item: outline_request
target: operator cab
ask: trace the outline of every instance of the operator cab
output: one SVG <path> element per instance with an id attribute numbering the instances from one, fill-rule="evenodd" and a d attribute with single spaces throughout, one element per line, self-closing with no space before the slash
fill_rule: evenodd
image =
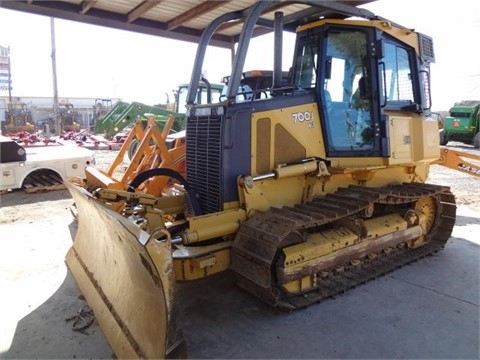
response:
<path id="1" fill-rule="evenodd" d="M 296 49 L 293 72 L 293 82 L 296 87 L 316 94 L 322 114 L 322 125 L 327 156 L 331 157 L 364 156 L 389 156 L 388 137 L 385 110 L 399 111 L 404 110 L 420 112 L 429 107 L 425 105 L 428 95 L 421 90 L 423 86 L 423 72 L 428 63 L 421 64 L 415 55 L 415 49 L 395 40 L 386 33 L 372 27 L 358 27 L 327 24 L 299 32 Z"/>

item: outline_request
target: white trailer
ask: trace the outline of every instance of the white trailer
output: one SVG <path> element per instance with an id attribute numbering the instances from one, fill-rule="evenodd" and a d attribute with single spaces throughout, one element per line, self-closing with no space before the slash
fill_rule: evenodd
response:
<path id="1" fill-rule="evenodd" d="M 64 182 L 68 179 L 77 176 L 83 178 L 85 175 L 85 167 L 94 163 L 94 152 L 87 149 L 75 146 L 60 145 L 24 146 L 7 137 L 0 135 L 0 194 L 17 189 L 23 189 L 28 192 L 47 191 L 65 188 Z"/>

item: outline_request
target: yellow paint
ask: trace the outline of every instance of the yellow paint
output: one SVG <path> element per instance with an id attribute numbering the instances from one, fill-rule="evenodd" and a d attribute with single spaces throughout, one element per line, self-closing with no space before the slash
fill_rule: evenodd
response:
<path id="1" fill-rule="evenodd" d="M 280 133 L 284 132 L 288 133 L 293 141 L 298 142 L 298 146 L 304 149 L 304 158 L 315 157 L 326 158 L 324 147 L 322 130 L 320 124 L 320 115 L 316 103 L 310 103 L 291 107 L 256 113 L 252 114 L 252 120 L 251 159 L 252 157 L 251 172 L 252 176 L 259 175 L 257 172 L 257 159 L 263 158 L 264 153 L 258 153 L 257 145 L 260 141 L 264 147 L 266 142 L 270 145 L 268 149 L 264 149 L 261 151 L 268 151 L 269 163 L 269 170 L 276 168 L 278 165 L 293 160 L 288 158 L 289 153 L 288 144 L 276 143 Z M 269 135 L 269 138 L 260 138 L 257 129 L 257 122 L 262 122 L 262 131 Z M 278 153 L 278 149 L 285 149 L 285 162 Z M 265 124 L 270 125 L 270 131 L 265 131 Z M 297 158 L 296 162 L 303 159 Z"/>
<path id="2" fill-rule="evenodd" d="M 302 263 L 305 263 L 313 259 L 321 257 L 340 249 L 353 244 L 359 237 L 352 231 L 344 227 L 334 229 L 325 231 L 320 233 L 316 233 L 309 236 L 306 242 L 291 246 L 283 249 L 285 259 L 283 264 L 285 268 Z"/>
<path id="3" fill-rule="evenodd" d="M 189 244 L 234 234 L 237 230 L 239 226 L 239 222 L 246 219 L 246 212 L 242 209 L 236 209 L 194 217 L 189 219 L 189 227 L 184 234 L 184 243 Z"/>
<path id="4" fill-rule="evenodd" d="M 304 243 L 297 244 L 283 249 L 285 259 L 283 264 L 284 268 L 294 267 L 298 267 L 299 265 L 330 254 L 336 251 L 355 244 L 359 239 L 355 232 L 345 227 L 336 228 L 309 235 Z M 363 223 L 367 232 L 364 241 L 370 238 L 374 238 L 398 231 L 404 230 L 408 227 L 406 221 L 398 214 L 392 214 L 368 220 Z"/>
<path id="5" fill-rule="evenodd" d="M 174 258 L 173 262 L 174 264 L 175 277 L 177 281 L 188 281 L 200 279 L 228 269 L 230 262 L 230 253 L 229 249 L 223 249 L 216 252 L 195 258 Z"/>
<path id="6" fill-rule="evenodd" d="M 378 237 L 394 232 L 404 230 L 407 228 L 407 224 L 405 220 L 398 214 L 393 214 L 371 219 L 365 222 L 365 227 L 367 231 L 367 238 L 374 238 Z"/>

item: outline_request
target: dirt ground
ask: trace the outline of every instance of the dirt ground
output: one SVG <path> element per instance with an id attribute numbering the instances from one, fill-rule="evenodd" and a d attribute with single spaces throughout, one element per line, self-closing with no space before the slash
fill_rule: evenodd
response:
<path id="1" fill-rule="evenodd" d="M 0 196 L 0 283 L 2 303 L 0 310 L 0 358 L 109 358 L 113 356 L 96 323 L 83 332 L 72 331 L 70 325 L 65 319 L 79 311 L 86 304 L 64 263 L 64 258 L 75 236 L 76 224 L 70 212 L 72 200 L 67 189 L 45 193 L 33 194 L 17 191 Z M 465 215 L 458 218 L 456 230 L 468 233 L 461 238 L 477 238 L 480 225 L 480 179 L 438 166 L 432 166 L 429 178 L 429 183 L 449 185 L 456 196 L 460 212 Z M 478 354 L 478 316 L 473 322 L 466 338 L 471 345 L 464 359 L 473 354 Z M 116 155 L 115 151 L 96 151 L 97 167 L 106 169 Z M 208 357 L 211 353 L 227 354 L 216 348 L 205 350 L 205 344 L 200 344 L 198 338 L 192 342 L 199 347 L 193 352 L 199 357 Z M 478 265 L 473 270 L 473 293 L 471 302 L 478 313 Z M 261 311 L 265 318 L 264 307 L 253 300 L 250 310 L 254 313 Z M 240 292 L 235 301 L 240 302 L 250 302 Z M 183 307 L 188 311 L 194 306 L 192 298 Z M 479 152 L 468 147 L 460 146 L 461 150 Z M 193 330 L 189 328 L 186 334 L 195 338 Z M 224 278 L 218 286 L 226 286 Z M 243 352 L 246 357 L 256 357 L 248 353 Z M 214 320 L 221 322 L 226 320 L 219 317 Z M 215 300 L 222 303 L 222 295 Z M 194 317 L 183 322 L 195 321 Z M 459 346 L 468 347 L 459 341 Z M 91 344 L 95 338 L 95 347 Z M 281 352 L 275 357 L 282 357 Z M 332 352 L 330 357 L 337 357 Z M 409 357 L 417 357 L 412 353 Z"/>

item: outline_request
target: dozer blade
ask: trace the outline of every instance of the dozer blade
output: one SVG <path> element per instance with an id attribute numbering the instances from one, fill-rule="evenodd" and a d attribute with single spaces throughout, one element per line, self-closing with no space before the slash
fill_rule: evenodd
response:
<path id="1" fill-rule="evenodd" d="M 171 241 L 161 242 L 149 239 L 150 235 L 98 201 L 86 190 L 66 181 L 68 189 L 72 195 L 78 211 L 78 229 L 73 245 L 66 255 L 66 262 L 86 300 L 90 306 L 112 349 L 118 358 L 153 358 L 158 359 L 173 356 L 183 356 L 184 344 L 181 334 L 176 330 L 173 298 L 175 281 L 171 256 Z M 155 265 L 160 263 L 159 270 Z"/>

